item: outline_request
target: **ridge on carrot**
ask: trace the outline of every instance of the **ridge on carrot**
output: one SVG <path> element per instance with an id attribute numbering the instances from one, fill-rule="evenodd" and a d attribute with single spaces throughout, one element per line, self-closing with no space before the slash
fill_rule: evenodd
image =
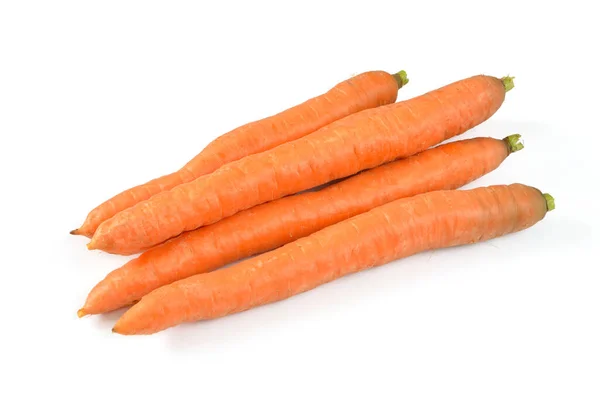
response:
<path id="1" fill-rule="evenodd" d="M 100 225 L 88 245 L 88 249 L 100 249 L 108 252 L 128 255 L 145 250 L 187 231 L 211 224 L 248 208 L 333 181 L 388 162 L 415 154 L 463 132 L 485 121 L 500 108 L 512 81 L 481 75 L 459 81 L 409 100 L 358 112 L 336 121 L 306 136 L 264 152 L 252 155 L 226 165 L 210 174 L 156 195 L 121 212 Z"/>
<path id="2" fill-rule="evenodd" d="M 389 163 L 361 173 L 317 191 L 301 193 L 256 206 L 213 224 L 184 234 L 146 252 L 110 273 L 92 289 L 78 315 L 105 313 L 130 304 L 155 289 L 180 279 L 201 273 L 205 273 L 237 260 L 271 250 L 348 218 L 397 199 L 435 190 L 458 188 L 494 170 L 512 153 L 521 150 L 520 135 L 514 134 L 501 140 L 490 138 L 478 138 L 456 141 L 426 150 L 414 156 Z"/>
<path id="3" fill-rule="evenodd" d="M 99 225 L 116 214 L 158 193 L 171 189 L 180 184 L 189 182 L 203 175 L 208 174 L 228 163 L 275 147 L 279 145 L 302 137 L 334 121 L 359 111 L 396 102 L 398 90 L 409 82 L 406 73 L 402 71 L 392 75 L 383 71 L 370 71 L 355 76 L 338 84 L 325 93 L 272 116 L 246 124 L 222 135 L 207 145 L 202 151 L 179 170 L 122 192 L 113 197 L 92 210 L 81 227 L 70 232 L 74 235 L 83 235 L 91 237 Z"/>
<path id="4" fill-rule="evenodd" d="M 444 248 L 484 241 L 529 228 L 543 219 L 552 207 L 551 197 L 543 195 L 538 189 L 520 184 L 483 187 L 467 190 L 434 191 L 394 201 L 328 227 L 276 249 L 227 268 L 193 276 L 156 289 L 130 308 L 115 324 L 113 331 L 122 334 L 151 334 L 182 323 L 217 318 L 288 298 L 310 290 L 341 277 L 428 250 Z"/>

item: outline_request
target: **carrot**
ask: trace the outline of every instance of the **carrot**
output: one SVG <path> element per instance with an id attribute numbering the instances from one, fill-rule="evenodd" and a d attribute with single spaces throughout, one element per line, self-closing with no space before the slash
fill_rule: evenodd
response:
<path id="1" fill-rule="evenodd" d="M 214 224 L 184 234 L 152 249 L 110 273 L 91 290 L 82 309 L 77 312 L 79 316 L 109 312 L 132 303 L 155 289 L 180 279 L 201 273 L 205 273 L 237 260 L 273 249 L 350 217 L 397 199 L 435 190 L 458 188 L 497 168 L 509 154 L 522 149 L 519 135 L 512 135 L 502 140 L 487 138 L 476 138 L 444 144 L 411 157 L 369 170 L 315 192 L 307 192 L 283 198 L 248 209 Z"/>
<path id="2" fill-rule="evenodd" d="M 251 155 L 222 167 L 213 173 L 154 196 L 118 214 L 101 224 L 88 245 L 88 249 L 100 249 L 111 253 L 132 254 L 156 245 L 183 232 L 213 223 L 247 208 L 311 188 L 397 159 L 415 154 L 464 131 L 488 119 L 503 103 L 506 90 L 512 87 L 512 78 L 499 79 L 487 76 L 475 76 L 455 83 L 410 100 L 356 113 L 335 122 L 309 135 L 262 153 Z"/>
<path id="3" fill-rule="evenodd" d="M 403 70 L 393 75 L 381 71 L 372 71 L 360 74 L 338 84 L 327 92 L 273 116 L 244 125 L 221 136 L 208 144 L 206 148 L 179 170 L 122 192 L 98 206 L 90 212 L 80 229 L 72 230 L 71 234 L 91 237 L 99 225 L 116 214 L 156 194 L 214 171 L 221 166 L 249 155 L 261 152 L 275 147 L 281 144 L 304 136 L 338 119 L 359 111 L 395 102 L 399 88 L 408 83 L 407 75 Z"/>
<path id="4" fill-rule="evenodd" d="M 544 218 L 546 212 L 554 207 L 554 201 L 550 195 L 544 195 L 537 189 L 520 184 L 506 186 L 494 186 L 469 190 L 436 191 L 394 201 L 331 226 L 277 249 L 242 262 L 232 267 L 190 277 L 162 287 L 145 296 L 118 320 L 112 331 L 123 334 L 151 334 L 181 323 L 216 318 L 287 298 L 314 288 L 343 276 L 379 265 L 423 251 L 479 242 L 528 228 Z"/>

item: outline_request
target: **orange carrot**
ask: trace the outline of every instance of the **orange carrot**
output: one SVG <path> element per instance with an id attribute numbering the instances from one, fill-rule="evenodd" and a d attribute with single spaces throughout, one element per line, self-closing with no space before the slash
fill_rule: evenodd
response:
<path id="1" fill-rule="evenodd" d="M 99 226 L 88 247 L 113 253 L 130 254 L 144 250 L 187 231 L 213 223 L 247 208 L 311 188 L 397 159 L 415 154 L 460 133 L 488 119 L 503 103 L 506 91 L 512 87 L 512 78 L 499 79 L 480 75 L 460 81 L 410 100 L 356 113 L 335 122 L 309 135 L 267 151 L 227 164 L 213 173 L 159 194 L 119 213 Z"/>
<path id="2" fill-rule="evenodd" d="M 133 303 L 156 288 L 199 273 L 205 273 L 237 260 L 273 249 L 355 215 L 397 199 L 435 190 L 458 188 L 497 168 L 509 154 L 521 149 L 520 135 L 512 135 L 502 140 L 487 138 L 477 138 L 445 144 L 410 157 L 369 170 L 315 192 L 307 192 L 283 198 L 248 209 L 214 224 L 184 234 L 150 250 L 110 273 L 92 289 L 78 315 L 105 313 Z"/>
<path id="3" fill-rule="evenodd" d="M 179 170 L 122 192 L 98 206 L 89 213 L 81 228 L 72 231 L 71 234 L 79 234 L 91 237 L 99 225 L 116 214 L 156 194 L 214 171 L 223 165 L 249 155 L 261 152 L 304 136 L 334 121 L 359 111 L 396 102 L 398 89 L 409 82 L 404 71 L 392 75 L 382 71 L 371 71 L 360 74 L 340 83 L 324 94 L 270 117 L 244 125 L 221 136 L 207 145 L 205 149 Z"/>
<path id="4" fill-rule="evenodd" d="M 190 277 L 162 287 L 148 294 L 124 314 L 112 330 L 122 334 L 150 334 L 186 322 L 216 318 L 287 298 L 349 274 L 373 267 L 423 251 L 479 242 L 528 228 L 544 218 L 546 212 L 554 207 L 554 201 L 550 195 L 544 195 L 534 188 L 519 184 L 507 186 L 494 186 L 469 190 L 436 191 L 394 201 L 329 227 L 272 251 L 242 262 L 232 267 Z"/>

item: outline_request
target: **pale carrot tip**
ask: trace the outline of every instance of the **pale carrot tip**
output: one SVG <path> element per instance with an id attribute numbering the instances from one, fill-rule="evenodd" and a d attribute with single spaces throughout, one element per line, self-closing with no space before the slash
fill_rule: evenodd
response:
<path id="1" fill-rule="evenodd" d="M 502 139 L 506 143 L 509 150 L 509 153 L 513 153 L 518 151 L 524 148 L 524 144 L 521 141 L 521 135 L 519 134 L 514 134 Z"/>
<path id="2" fill-rule="evenodd" d="M 505 92 L 507 92 L 514 88 L 514 78 L 516 77 L 506 76 L 502 78 L 501 79 L 502 83 L 505 89 Z"/>
<path id="3" fill-rule="evenodd" d="M 94 242 L 92 241 L 90 241 L 86 246 L 88 250 L 93 250 L 97 248 L 94 246 Z"/>
<path id="4" fill-rule="evenodd" d="M 406 71 L 402 70 L 393 75 L 397 83 L 399 88 L 401 88 L 406 85 L 409 81 Z"/>
<path id="5" fill-rule="evenodd" d="M 85 316 L 89 314 L 84 310 L 86 309 L 82 308 L 77 311 L 77 315 L 80 319 L 81 318 Z"/>
<path id="6" fill-rule="evenodd" d="M 544 193 L 543 196 L 544 197 L 546 201 L 547 211 L 551 211 L 555 209 L 555 201 L 553 197 L 549 194 L 548 193 Z"/>

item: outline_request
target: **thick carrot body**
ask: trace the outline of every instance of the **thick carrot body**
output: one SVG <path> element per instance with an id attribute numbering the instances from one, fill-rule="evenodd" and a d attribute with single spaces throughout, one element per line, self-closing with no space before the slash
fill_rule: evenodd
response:
<path id="1" fill-rule="evenodd" d="M 214 224 L 189 232 L 151 249 L 112 272 L 92 289 L 79 315 L 105 313 L 133 303 L 156 288 L 199 273 L 205 273 L 237 260 L 270 250 L 310 234 L 328 226 L 397 199 L 435 190 L 458 188 L 496 169 L 510 153 L 522 148 L 518 135 L 512 135 L 502 140 L 487 138 L 477 138 L 454 142 L 424 151 L 414 156 L 371 169 L 315 192 L 307 192 L 283 198 L 248 209 Z"/>
<path id="2" fill-rule="evenodd" d="M 79 234 L 91 237 L 101 223 L 118 213 L 156 194 L 214 171 L 223 165 L 250 155 L 264 151 L 306 135 L 338 119 L 362 110 L 396 102 L 398 88 L 407 83 L 406 73 L 402 71 L 394 75 L 381 71 L 371 71 L 360 74 L 340 83 L 324 94 L 275 115 L 239 127 L 219 137 L 207 145 L 206 148 L 178 171 L 150 181 L 122 192 L 98 206 L 89 213 L 81 228 L 72 231 L 72 234 Z"/>
<path id="3" fill-rule="evenodd" d="M 360 112 L 337 121 L 309 135 L 262 153 L 251 155 L 222 167 L 213 173 L 159 194 L 116 215 L 99 226 L 88 247 L 121 254 L 132 254 L 156 245 L 183 232 L 213 223 L 247 208 L 311 188 L 397 159 L 415 154 L 473 127 L 488 119 L 501 105 L 505 97 L 505 84 L 502 80 L 487 76 L 475 76 L 449 85 L 410 100 Z"/>
<path id="4" fill-rule="evenodd" d="M 287 298 L 314 288 L 343 276 L 424 251 L 483 241 L 528 228 L 543 219 L 548 209 L 550 197 L 531 187 L 519 184 L 507 186 L 494 186 L 469 190 L 436 191 L 394 201 L 331 226 L 272 251 L 242 262 L 232 267 L 190 277 L 160 288 L 147 295 L 123 315 L 112 330 L 124 334 L 149 334 L 186 322 L 216 318 Z"/>

